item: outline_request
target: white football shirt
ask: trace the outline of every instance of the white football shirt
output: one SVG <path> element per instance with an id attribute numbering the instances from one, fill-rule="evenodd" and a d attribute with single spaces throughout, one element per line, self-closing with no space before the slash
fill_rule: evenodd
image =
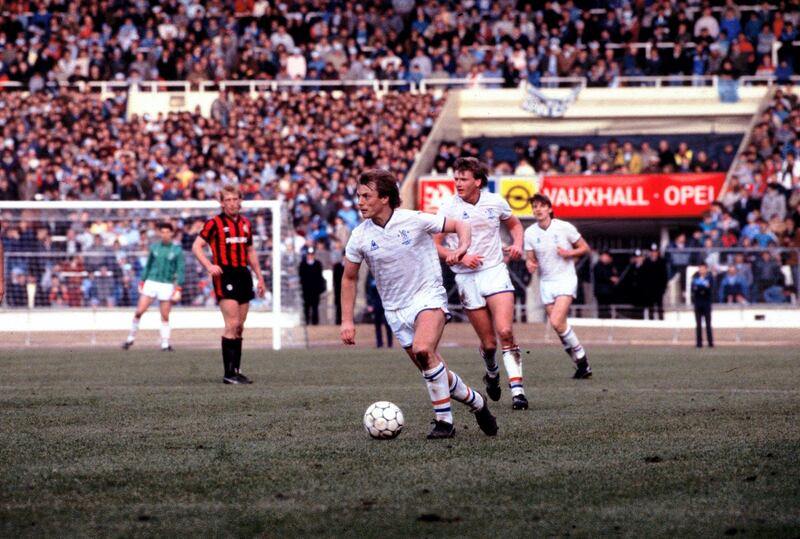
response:
<path id="1" fill-rule="evenodd" d="M 527 228 L 524 234 L 524 247 L 526 251 L 533 251 L 538 261 L 540 278 L 544 281 L 555 281 L 569 276 L 576 277 L 573 259 L 560 256 L 557 251 L 558 247 L 572 249 L 575 243 L 582 237 L 573 224 L 557 219 L 552 219 L 547 229 L 542 229 L 537 222 Z"/>
<path id="2" fill-rule="evenodd" d="M 482 265 L 474 269 L 468 268 L 460 263 L 450 267 L 454 273 L 471 273 L 491 268 L 503 262 L 502 244 L 499 230 L 501 221 L 509 219 L 513 214 L 507 201 L 502 196 L 482 190 L 479 199 L 474 205 L 464 201 L 460 196 L 455 195 L 440 207 L 438 214 L 450 218 L 465 221 L 471 225 L 472 233 L 472 242 L 466 254 L 475 254 L 485 256 Z M 446 234 L 443 244 L 450 249 L 456 249 L 458 245 L 458 239 L 456 234 Z"/>
<path id="3" fill-rule="evenodd" d="M 354 229 L 346 245 L 345 254 L 348 260 L 354 263 L 366 262 L 375 277 L 377 288 L 385 309 L 394 310 L 406 307 L 412 304 L 417 295 L 443 290 L 441 268 L 436 248 L 431 235 L 443 231 L 445 217 L 396 208 L 384 227 L 378 226 L 369 218 Z"/>

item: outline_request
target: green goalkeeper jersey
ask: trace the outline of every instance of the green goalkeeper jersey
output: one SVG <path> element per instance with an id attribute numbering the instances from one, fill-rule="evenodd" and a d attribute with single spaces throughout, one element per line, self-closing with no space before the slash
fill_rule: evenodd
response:
<path id="1" fill-rule="evenodd" d="M 164 283 L 176 283 L 179 288 L 183 286 L 185 279 L 184 255 L 180 246 L 176 244 L 165 245 L 161 241 L 150 247 L 148 258 L 141 278 L 142 281 L 149 280 Z"/>

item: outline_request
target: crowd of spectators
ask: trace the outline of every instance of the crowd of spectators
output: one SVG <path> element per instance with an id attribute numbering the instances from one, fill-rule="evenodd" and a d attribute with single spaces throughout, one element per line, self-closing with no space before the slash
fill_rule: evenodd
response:
<path id="1" fill-rule="evenodd" d="M 720 283 L 719 299 L 728 302 L 762 301 L 780 303 L 797 294 L 800 279 L 798 255 L 800 251 L 800 101 L 796 95 L 779 88 L 775 93 L 774 99 L 750 134 L 750 142 L 733 165 L 730 184 L 720 201 L 713 204 L 688 242 L 689 246 L 704 249 L 694 257 L 700 256 L 714 273 L 725 274 Z M 790 268 L 788 277 L 780 268 L 784 265 Z M 687 237 L 675 243 L 687 244 Z"/>
<path id="2" fill-rule="evenodd" d="M 628 140 L 612 138 L 600 143 L 571 144 L 541 143 L 538 136 L 530 136 L 526 143 L 514 143 L 514 159 L 496 159 L 494 148 L 488 147 L 483 149 L 470 140 L 460 144 L 449 142 L 441 143 L 431 171 L 436 174 L 447 174 L 458 157 L 471 156 L 486 162 L 494 175 L 510 175 L 529 176 L 537 174 L 550 175 L 559 174 L 576 175 L 705 172 L 726 172 L 732 164 L 737 151 L 732 143 L 725 144 L 717 154 L 711 154 L 704 148 L 693 149 L 687 142 L 672 143 L 666 139 L 656 139 L 638 143 Z"/>
<path id="3" fill-rule="evenodd" d="M 3 138 L 0 153 L 0 200 L 202 200 L 212 198 L 224 183 L 238 182 L 247 198 L 271 199 L 280 196 L 292 202 L 298 226 L 305 228 L 315 215 L 330 223 L 338 211 L 351 205 L 355 196 L 357 173 L 367 167 L 387 168 L 402 179 L 421 147 L 443 102 L 441 97 L 394 92 L 379 96 L 367 87 L 345 93 L 281 93 L 256 97 L 240 94 L 224 94 L 212 105 L 212 118 L 189 112 L 125 117 L 125 98 L 101 100 L 96 95 L 67 92 L 57 97 L 8 93 L 0 95 L 0 132 Z"/>
<path id="4" fill-rule="evenodd" d="M 281 199 L 287 202 L 298 246 L 318 244 L 322 259 L 330 248 L 341 249 L 360 218 L 354 206 L 358 173 L 368 167 L 388 168 L 402 178 L 421 147 L 443 102 L 442 95 L 395 92 L 379 95 L 368 87 L 347 92 L 281 93 L 256 97 L 240 94 L 223 94 L 212 107 L 212 118 L 189 112 L 125 117 L 125 93 L 106 101 L 91 93 L 64 92 L 59 95 L 8 93 L 0 94 L 0 200 L 211 200 L 224 183 L 239 182 L 246 199 Z M 115 293 L 101 295 L 102 304 L 135 302 L 135 291 L 123 296 L 124 283 L 137 284 L 138 267 L 128 259 L 110 267 L 95 267 L 82 276 L 72 275 L 69 300 L 49 297 L 54 282 L 41 268 L 31 269 L 26 258 L 13 253 L 50 251 L 51 237 L 57 237 L 57 251 L 69 231 L 20 223 L 5 216 L 2 236 L 9 261 L 9 291 L 34 282 L 40 285 L 40 305 L 64 300 L 88 305 L 95 301 L 88 278 L 112 273 Z M 87 266 L 94 236 L 100 237 L 99 251 L 119 248 L 130 257 L 147 243 L 127 241 L 130 230 L 121 235 L 115 222 L 81 225 L 81 221 L 72 218 L 70 228 L 78 236 L 93 228 L 74 264 Z M 186 294 L 186 301 L 199 304 L 209 300 L 210 294 L 201 290 L 196 295 Z M 63 262 L 53 269 L 57 275 L 68 271 Z M 27 304 L 26 295 L 8 295 Z M 182 230 L 184 237 L 193 237 L 188 230 Z"/>
<path id="5" fill-rule="evenodd" d="M 724 7 L 690 0 L 617 1 L 568 0 L 543 2 L 410 0 L 271 3 L 265 0 L 238 0 L 234 2 L 186 0 L 133 1 L 125 0 L 36 1 L 16 0 L 4 3 L 0 17 L 0 79 L 19 83 L 37 92 L 53 84 L 82 81 L 183 80 L 193 82 L 228 80 L 357 80 L 370 79 L 415 81 L 440 78 L 501 79 L 511 87 L 525 79 L 538 85 L 542 77 L 580 76 L 593 86 L 614 85 L 617 76 L 677 75 L 690 76 L 717 75 L 730 79 L 741 75 L 770 74 L 784 81 L 797 72 L 794 47 L 800 15 L 796 2 L 725 2 Z M 772 65 L 772 46 L 781 42 L 777 65 Z"/>
<path id="6" fill-rule="evenodd" d="M 275 4 L 264 1 L 208 2 L 169 0 L 155 2 L 42 0 L 9 2 L 0 7 L 0 81 L 18 82 L 32 93 L 0 93 L 0 200 L 200 200 L 211 198 L 225 182 L 240 182 L 246 198 L 287 199 L 299 246 L 315 246 L 321 258 L 335 260 L 359 218 L 354 206 L 357 171 L 378 166 L 404 177 L 443 104 L 442 93 L 376 92 L 368 88 L 331 92 L 274 92 L 256 97 L 223 91 L 208 119 L 195 112 L 126 117 L 126 93 L 122 90 L 109 99 L 64 88 L 53 83 L 116 80 L 187 80 L 191 82 L 245 79 L 326 80 L 469 78 L 503 78 L 508 86 L 525 79 L 537 85 L 543 76 L 586 76 L 592 85 L 613 85 L 616 75 L 738 75 L 773 72 L 783 79 L 795 72 L 794 48 L 799 12 L 795 3 L 727 3 L 711 8 L 697 1 L 605 2 L 570 0 L 538 3 L 473 1 L 311 2 Z M 474 145 L 442 144 L 434 166 L 443 173 L 458 155 L 476 155 L 489 162 L 495 174 L 586 174 L 658 172 L 736 171 L 728 193 L 701 228 L 701 247 L 730 248 L 729 220 L 739 223 L 736 246 L 796 247 L 800 201 L 800 111 L 795 97 L 781 92 L 752 134 L 752 143 L 736 164 L 733 144 L 713 156 L 686 143 L 616 141 L 572 147 L 540 144 L 536 136 L 515 147 L 515 160 L 495 160 L 490 148 L 481 154 Z M 125 243 L 139 224 L 125 234 L 88 232 L 99 225 L 77 221 L 61 232 L 46 227 L 4 226 L 2 239 L 18 270 L 10 272 L 9 288 L 39 283 L 37 303 L 135 303 L 137 266 L 133 254 L 145 241 Z M 13 255 L 30 247 L 45 252 L 71 244 L 70 234 L 84 238 L 82 251 L 59 262 L 54 275 Z M 98 236 L 103 248 L 117 253 L 113 267 L 87 261 Z M 780 40 L 779 66 L 769 65 L 772 44 Z M 770 242 L 752 231 L 765 225 L 775 238 Z M 188 294 L 186 302 L 205 303 L 209 296 Z M 767 296 L 749 291 L 743 298 L 759 302 Z M 187 222 L 181 237 L 192 237 L 194 222 Z M 113 232 L 122 224 L 104 225 Z"/>

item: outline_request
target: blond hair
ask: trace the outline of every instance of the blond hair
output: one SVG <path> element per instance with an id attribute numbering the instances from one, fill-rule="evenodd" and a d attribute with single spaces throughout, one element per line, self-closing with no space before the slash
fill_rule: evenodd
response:
<path id="1" fill-rule="evenodd" d="M 242 194 L 240 188 L 238 184 L 225 184 L 219 192 L 219 199 L 220 201 L 224 200 L 226 194 L 234 194 L 240 199 L 242 198 Z"/>

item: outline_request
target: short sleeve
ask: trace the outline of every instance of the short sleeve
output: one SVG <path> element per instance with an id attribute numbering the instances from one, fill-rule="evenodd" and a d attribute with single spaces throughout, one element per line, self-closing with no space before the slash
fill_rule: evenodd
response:
<path id="1" fill-rule="evenodd" d="M 420 212 L 417 212 L 417 218 L 421 223 L 423 230 L 430 234 L 442 233 L 446 219 L 443 215 L 433 215 Z"/>
<path id="2" fill-rule="evenodd" d="M 571 244 L 575 244 L 581 237 L 581 235 L 578 231 L 576 227 L 570 223 L 565 223 L 565 228 L 566 236 L 568 240 Z"/>
<path id="3" fill-rule="evenodd" d="M 201 232 L 200 233 L 200 237 L 208 243 L 210 243 L 212 239 L 215 234 L 215 228 L 216 228 L 214 219 L 209 219 L 205 224 Z"/>
<path id="4" fill-rule="evenodd" d="M 253 238 L 252 223 L 248 220 L 245 221 L 246 225 L 246 245 L 248 246 L 252 246 L 253 244 Z"/>
<path id="5" fill-rule="evenodd" d="M 353 233 L 348 240 L 345 249 L 345 255 L 346 259 L 353 263 L 358 264 L 362 263 L 364 258 L 356 237 L 358 233 Z"/>
<path id="6" fill-rule="evenodd" d="M 534 250 L 534 240 L 533 235 L 529 227 L 524 233 L 524 250 L 529 251 Z"/>
<path id="7" fill-rule="evenodd" d="M 507 220 L 513 216 L 512 211 L 508 202 L 505 198 L 498 196 L 498 207 L 500 218 L 503 221 Z"/>

